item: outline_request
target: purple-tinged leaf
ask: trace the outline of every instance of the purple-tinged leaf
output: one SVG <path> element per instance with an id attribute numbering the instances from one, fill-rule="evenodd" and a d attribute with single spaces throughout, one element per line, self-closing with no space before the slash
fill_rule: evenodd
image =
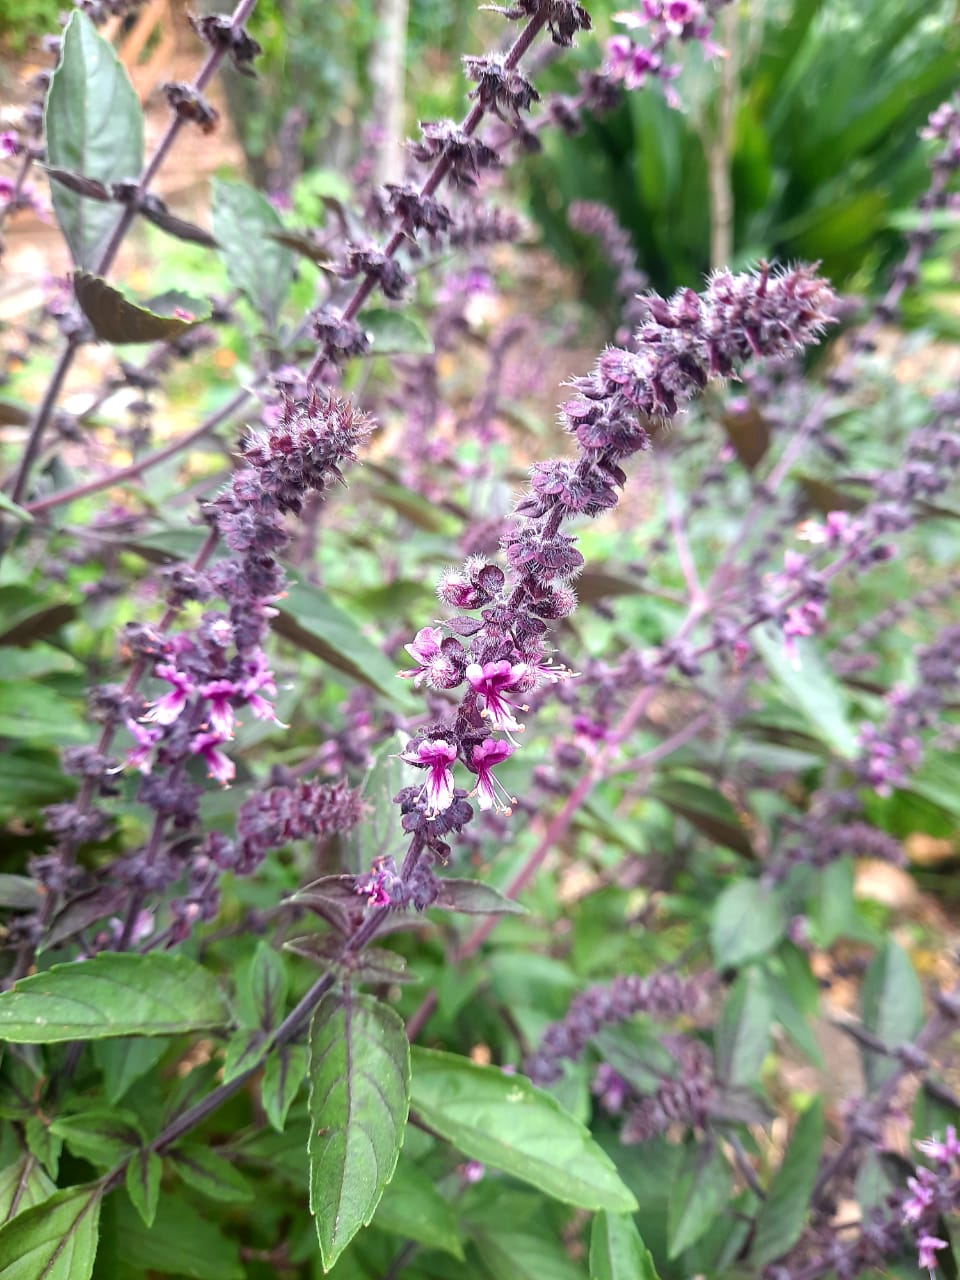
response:
<path id="1" fill-rule="evenodd" d="M 263 1046 L 266 1042 L 268 1033 L 259 1028 L 246 1028 L 240 1027 L 228 1040 L 225 1052 L 223 1070 L 223 1080 L 225 1084 L 254 1067 L 259 1063 Z"/>
<path id="2" fill-rule="evenodd" d="M 287 975 L 282 957 L 266 941 L 262 940 L 257 945 L 250 971 L 250 992 L 256 1018 L 263 1030 L 270 1030 L 283 1018 L 287 994 Z"/>
<path id="3" fill-rule="evenodd" d="M 148 221 L 176 239 L 190 243 L 194 243 L 210 248 L 218 248 L 218 243 L 214 236 L 203 228 L 170 212 L 161 201 L 142 204 L 139 209 L 140 214 Z"/>
<path id="4" fill-rule="evenodd" d="M 66 169 L 53 166 L 42 166 L 45 172 L 58 183 L 76 194 L 103 202 L 110 202 L 113 198 L 109 189 L 101 182 Z"/>
<path id="5" fill-rule="evenodd" d="M 67 1188 L 20 1214 L 0 1229 L 0 1276 L 7 1280 L 90 1280 L 96 1256 L 101 1192 L 97 1186 Z"/>
<path id="6" fill-rule="evenodd" d="M 51 167 L 103 184 L 137 178 L 143 169 L 143 113 L 136 93 L 112 45 L 100 36 L 90 18 L 75 9 L 64 31 L 60 61 L 52 78 L 45 106 L 46 160 Z M 56 180 L 50 185 L 54 212 L 77 267 L 94 269 L 121 214 L 115 206 L 68 189 Z"/>
<path id="7" fill-rule="evenodd" d="M 169 293 L 153 301 L 159 310 L 137 304 L 129 300 L 118 290 L 99 277 L 86 272 L 77 272 L 74 276 L 74 291 L 79 305 L 98 339 L 116 344 L 140 343 L 172 340 L 210 317 L 209 307 L 204 303 L 185 294 Z"/>
<path id="8" fill-rule="evenodd" d="M 17 875 L 0 873 L 0 907 L 15 910 L 37 910 L 43 901 L 44 892 L 39 884 L 28 877 Z"/>
<path id="9" fill-rule="evenodd" d="M 324 1270 L 329 1270 L 358 1230 L 369 1223 L 395 1169 L 407 1119 L 410 1085 L 410 1049 L 402 1019 L 390 1008 L 368 995 L 352 993 L 348 988 L 341 993 L 332 992 L 324 997 L 314 1016 L 310 1029 L 309 1104 L 310 1209 L 315 1218 Z"/>
<path id="10" fill-rule="evenodd" d="M 168 1156 L 171 1166 L 188 1186 L 210 1199 L 225 1203 L 250 1203 L 254 1198 L 254 1192 L 249 1182 L 234 1167 L 229 1161 L 214 1153 L 208 1146 L 197 1143 L 185 1143 L 176 1147 Z"/>
<path id="11" fill-rule="evenodd" d="M 46 1174 L 37 1158 L 28 1152 L 24 1152 L 13 1163 L 0 1172 L 0 1225 L 12 1220 L 18 1214 L 50 1198 L 56 1191 L 56 1185 Z"/>
<path id="12" fill-rule="evenodd" d="M 49 1126 L 50 1133 L 64 1142 L 72 1154 L 102 1168 L 108 1168 L 117 1163 L 145 1141 L 145 1137 L 135 1114 L 117 1109 L 95 1106 L 74 1115 L 57 1117 Z"/>
<path id="13" fill-rule="evenodd" d="M 50 1132 L 49 1126 L 41 1116 L 32 1113 L 23 1122 L 25 1142 L 31 1155 L 38 1160 L 47 1174 L 54 1180 L 58 1177 L 60 1159 L 64 1140 Z"/>
<path id="14" fill-rule="evenodd" d="M 506 897 L 498 890 L 482 882 L 469 879 L 445 878 L 439 880 L 439 896 L 430 906 L 467 914 L 527 914 L 526 908 L 514 900 Z"/>
<path id="15" fill-rule="evenodd" d="M 69 901 L 53 919 L 47 932 L 42 939 L 40 953 L 55 948 L 98 921 L 115 914 L 129 901 L 129 891 L 123 886 L 106 884 L 79 895 Z"/>
<path id="16" fill-rule="evenodd" d="M 310 261 L 315 265 L 322 268 L 332 260 L 331 250 L 317 240 L 314 234 L 308 230 L 303 232 L 281 229 L 266 232 L 268 238 Z"/>
<path id="17" fill-rule="evenodd" d="M 136 1151 L 126 1167 L 125 1182 L 131 1202 L 141 1217 L 146 1227 L 151 1227 L 155 1218 L 158 1204 L 163 1165 L 161 1158 L 155 1152 L 148 1149 Z"/>
<path id="18" fill-rule="evenodd" d="M 306 1047 L 298 1045 L 283 1045 L 272 1053 L 266 1063 L 261 1088 L 262 1103 L 268 1120 L 277 1131 L 283 1132 L 288 1111 L 296 1097 L 306 1073 L 308 1056 Z"/>

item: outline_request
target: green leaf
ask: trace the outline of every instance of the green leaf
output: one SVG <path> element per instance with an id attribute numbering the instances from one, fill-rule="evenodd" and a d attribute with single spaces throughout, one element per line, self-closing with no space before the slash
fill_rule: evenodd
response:
<path id="1" fill-rule="evenodd" d="M 894 1048 L 914 1038 L 923 1021 L 923 994 L 918 976 L 908 956 L 896 942 L 890 938 L 870 964 L 865 974 L 861 993 L 862 1015 L 865 1027 L 872 1032 L 888 1047 Z M 883 1083 L 897 1067 L 896 1060 L 863 1049 L 864 1067 L 869 1088 L 873 1090 Z"/>
<path id="2" fill-rule="evenodd" d="M 718 1146 L 691 1145 L 686 1150 L 683 1164 L 675 1177 L 671 1187 L 667 1218 L 668 1255 L 671 1261 L 700 1239 L 726 1207 L 732 1188 L 730 1170 Z"/>
<path id="3" fill-rule="evenodd" d="M 34 745 L 44 744 L 67 745 L 85 742 L 89 737 L 89 727 L 80 712 L 79 704 L 50 686 L 31 681 L 0 680 L 0 738 L 29 740 Z"/>
<path id="4" fill-rule="evenodd" d="M 21 583 L 10 583 L 0 587 L 0 644 L 7 646 L 22 646 L 41 637 L 51 635 L 76 616 L 76 607 L 63 600 L 52 600 Z"/>
<path id="5" fill-rule="evenodd" d="M 258 1066 L 262 1055 L 262 1050 L 269 1034 L 257 1028 L 253 1029 L 241 1027 L 228 1039 L 224 1057 L 223 1082 L 228 1083 L 240 1075 Z"/>
<path id="6" fill-rule="evenodd" d="M 50 1198 L 56 1191 L 55 1183 L 47 1176 L 38 1160 L 28 1152 L 24 1152 L 20 1157 L 0 1173 L 0 1224 L 6 1223 L 22 1212 Z"/>
<path id="7" fill-rule="evenodd" d="M 232 284 L 245 295 L 267 328 L 273 331 L 295 273 L 295 258 L 292 252 L 274 239 L 270 234 L 283 230 L 282 220 L 264 194 L 243 183 L 213 179 L 212 227 L 225 261 L 228 276 Z"/>
<path id="8" fill-rule="evenodd" d="M 73 1154 L 103 1168 L 109 1168 L 123 1159 L 145 1139 L 136 1116 L 130 1112 L 102 1107 L 92 1107 L 75 1115 L 58 1117 L 50 1123 L 49 1130 L 52 1135 L 63 1140 Z"/>
<path id="9" fill-rule="evenodd" d="M 521 915 L 526 914 L 526 908 L 488 884 L 470 879 L 442 878 L 439 882 L 439 894 L 431 907 L 467 914 L 508 914 Z"/>
<path id="10" fill-rule="evenodd" d="M 353 619 L 319 589 L 291 580 L 272 628 L 290 642 L 320 658 L 323 662 L 350 678 L 388 695 L 397 701 L 408 701 L 410 696 L 403 681 L 397 679 L 394 667 L 372 641 L 366 637 Z"/>
<path id="11" fill-rule="evenodd" d="M 370 995 L 353 993 L 347 988 L 341 993 L 329 992 L 318 1006 L 310 1030 L 309 1105 L 310 1209 L 315 1218 L 324 1270 L 329 1270 L 356 1232 L 371 1221 L 382 1194 L 395 1169 L 407 1118 L 410 1088 L 409 1045 L 402 1019 L 391 1009 Z"/>
<path id="12" fill-rule="evenodd" d="M 163 1162 L 156 1152 L 147 1149 L 143 1149 L 136 1152 L 127 1165 L 125 1177 L 126 1186 L 131 1202 L 148 1228 L 152 1226 L 156 1216 L 163 1168 Z"/>
<path id="13" fill-rule="evenodd" d="M 718 967 L 738 967 L 746 961 L 770 951 L 785 933 L 786 921 L 783 906 L 775 891 L 764 886 L 756 879 L 740 879 L 727 887 L 714 904 L 711 920 L 711 942 Z"/>
<path id="14" fill-rule="evenodd" d="M 606 1028 L 591 1039 L 604 1061 L 639 1092 L 652 1092 L 658 1088 L 663 1078 L 676 1074 L 676 1061 L 661 1042 L 659 1036 L 650 1024 L 636 1023 Z"/>
<path id="15" fill-rule="evenodd" d="M 647 792 L 650 796 L 660 801 L 711 840 L 745 856 L 752 856 L 753 850 L 747 832 L 730 802 L 712 785 L 708 785 L 694 775 L 687 777 L 671 775 L 653 781 Z"/>
<path id="16" fill-rule="evenodd" d="M 62 1191 L 18 1215 L 0 1229 L 0 1280 L 90 1280 L 96 1255 L 101 1192 L 98 1187 L 74 1187 Z"/>
<path id="17" fill-rule="evenodd" d="M 75 10 L 65 29 L 60 60 L 52 79 L 45 106 L 46 162 L 104 184 L 139 178 L 143 165 L 143 116 L 137 95 L 111 44 L 102 38 L 86 14 Z M 77 267 L 95 269 L 108 239 L 121 214 L 117 207 L 81 196 L 57 182 L 50 184 L 53 209 Z"/>
<path id="18" fill-rule="evenodd" d="M 134 1083 L 154 1067 L 167 1049 L 167 1045 L 159 1038 L 139 1037 L 130 1037 L 125 1039 L 95 1042 L 92 1047 L 93 1056 L 104 1077 L 104 1089 L 108 1101 L 114 1105 L 122 1099 Z"/>
<path id="19" fill-rule="evenodd" d="M 134 1268 L 137 1276 L 154 1272 L 164 1276 L 190 1277 L 194 1280 L 245 1280 L 246 1272 L 239 1260 L 237 1245 L 199 1215 L 192 1207 L 166 1193 L 160 1199 L 152 1227 L 147 1227 L 141 1218 L 126 1201 L 120 1200 L 115 1209 L 117 1254 L 121 1260 Z M 0 1280 L 6 1279 L 0 1271 Z"/>
<path id="20" fill-rule="evenodd" d="M 416 1242 L 428 1249 L 439 1249 L 462 1261 L 463 1255 L 454 1208 L 437 1189 L 432 1178 L 419 1167 L 408 1160 L 401 1159 L 394 1176 L 385 1191 L 372 1221 L 377 1228 Z"/>
<path id="21" fill-rule="evenodd" d="M 10 874 L 0 874 L 0 907 L 18 910 L 37 910 L 43 900 L 43 894 L 38 883 L 28 877 Z"/>
<path id="22" fill-rule="evenodd" d="M 63 1144 L 62 1139 L 51 1133 L 49 1126 L 39 1115 L 34 1114 L 27 1117 L 24 1123 L 24 1137 L 30 1154 L 36 1158 L 53 1180 L 57 1179 Z"/>
<path id="23" fill-rule="evenodd" d="M 287 973 L 282 957 L 264 940 L 260 940 L 255 951 L 250 972 L 250 992 L 256 1019 L 264 1030 L 271 1030 L 283 1017 L 287 993 Z"/>
<path id="24" fill-rule="evenodd" d="M 210 310 L 207 304 L 185 294 L 171 292 L 147 305 L 132 302 L 120 291 L 101 278 L 88 272 L 77 272 L 74 276 L 74 291 L 79 305 L 98 339 L 116 344 L 141 343 L 172 340 L 209 318 Z M 179 310 L 183 315 L 174 314 Z"/>
<path id="25" fill-rule="evenodd" d="M 822 1099 L 815 1098 L 798 1120 L 782 1163 L 771 1183 L 767 1196 L 758 1215 L 750 1259 L 757 1269 L 785 1254 L 799 1238 L 805 1223 L 810 1194 L 816 1179 L 824 1137 L 824 1119 Z"/>
<path id="26" fill-rule="evenodd" d="M 371 341 L 371 355 L 408 354 L 424 355 L 433 353 L 434 345 L 428 331 L 420 321 L 408 313 L 380 308 L 372 308 L 364 311 L 360 317 L 360 325 Z"/>
<path id="27" fill-rule="evenodd" d="M 528 1231 L 514 1230 L 492 1230 L 478 1229 L 472 1233 L 477 1249 L 491 1276 L 501 1280 L 584 1280 L 584 1273 L 580 1265 L 573 1260 L 557 1236 L 535 1235 Z"/>
<path id="28" fill-rule="evenodd" d="M 414 1071 L 411 1101 L 421 1119 L 465 1155 L 528 1182 L 558 1200 L 592 1210 L 608 1209 L 615 1212 L 631 1212 L 637 1207 L 633 1196 L 623 1183 L 612 1161 L 591 1138 L 589 1131 L 522 1075 L 508 1075 L 495 1067 L 481 1067 L 457 1055 L 417 1048 L 413 1050 Z"/>
<path id="29" fill-rule="evenodd" d="M 229 1023 L 230 1013 L 213 975 L 184 956 L 153 952 L 144 955 L 103 952 L 86 961 L 60 965 L 21 980 L 11 990 L 0 994 L 0 1038 L 16 1043 L 45 1043 L 135 1035 L 170 1035 L 221 1027 Z"/>
<path id="30" fill-rule="evenodd" d="M 715 1032 L 715 1053 L 718 1079 L 726 1086 L 748 1086 L 756 1083 L 770 1044 L 770 1026 L 773 1016 L 773 1005 L 769 989 L 762 972 L 755 967 L 740 975 L 728 994 Z"/>
<path id="31" fill-rule="evenodd" d="M 190 1187 L 211 1199 L 227 1203 L 248 1203 L 254 1199 L 254 1193 L 248 1181 L 226 1159 L 217 1155 L 206 1146 L 194 1143 L 183 1143 L 169 1153 L 170 1162 L 178 1174 Z"/>
<path id="32" fill-rule="evenodd" d="M 261 1089 L 262 1103 L 269 1123 L 280 1132 L 284 1130 L 287 1113 L 296 1097 L 307 1070 L 307 1049 L 298 1045 L 285 1045 L 272 1053 L 265 1066 Z"/>
<path id="33" fill-rule="evenodd" d="M 589 1261 L 590 1280 L 659 1280 L 650 1252 L 646 1249 L 632 1215 L 601 1212 L 594 1217 L 591 1231 Z"/>
<path id="34" fill-rule="evenodd" d="M 853 758 L 857 753 L 857 734 L 849 719 L 847 706 L 841 685 L 823 664 L 813 646 L 808 643 L 801 646 L 796 661 L 792 661 L 785 649 L 782 636 L 770 630 L 756 629 L 752 641 L 768 672 L 774 679 L 787 702 L 803 715 L 815 736 L 844 758 Z"/>

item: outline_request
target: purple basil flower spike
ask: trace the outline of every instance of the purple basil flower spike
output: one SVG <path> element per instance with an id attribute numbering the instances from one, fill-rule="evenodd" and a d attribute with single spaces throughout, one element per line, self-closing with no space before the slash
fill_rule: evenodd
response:
<path id="1" fill-rule="evenodd" d="M 482 810 L 494 810 L 508 816 L 512 813 L 512 808 L 517 802 L 516 797 L 512 797 L 494 776 L 492 771 L 494 767 L 510 757 L 516 748 L 507 742 L 486 738 L 482 743 L 474 747 L 472 753 L 472 768 L 477 772 L 477 784 L 471 795 L 476 795 L 478 807 Z"/>
<path id="2" fill-rule="evenodd" d="M 428 778 L 424 786 L 429 814 L 438 814 L 449 808 L 453 801 L 453 776 L 451 767 L 457 756 L 456 746 L 443 739 L 429 739 L 419 743 L 415 748 L 408 747 L 400 756 L 408 762 L 428 769 Z"/>

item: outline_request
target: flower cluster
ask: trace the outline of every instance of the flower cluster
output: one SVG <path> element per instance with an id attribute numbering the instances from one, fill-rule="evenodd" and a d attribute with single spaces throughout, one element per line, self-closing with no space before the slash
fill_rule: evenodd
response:
<path id="1" fill-rule="evenodd" d="M 923 747 L 921 735 L 939 723 L 944 705 L 954 698 L 960 681 L 960 626 L 952 625 L 943 629 L 933 643 L 920 650 L 917 656 L 917 676 L 912 688 L 897 688 L 888 697 L 889 714 L 883 725 L 866 725 L 861 734 L 861 780 L 882 795 L 890 794 L 893 787 L 903 784 L 908 774 L 921 762 Z"/>
<path id="2" fill-rule="evenodd" d="M 578 1060 L 593 1038 L 606 1027 L 617 1025 L 642 1014 L 659 1021 L 673 1021 L 682 1017 L 693 1018 L 704 1011 L 711 977 L 684 978 L 670 970 L 647 975 L 621 975 L 607 984 L 591 987 L 574 998 L 565 1017 L 547 1028 L 536 1051 L 526 1061 L 524 1071 L 535 1082 L 545 1084 L 559 1079 L 562 1073 L 561 1063 L 565 1060 Z"/>
<path id="3" fill-rule="evenodd" d="M 775 274 L 765 265 L 753 274 L 716 273 L 702 296 L 685 289 L 668 301 L 654 294 L 645 297 L 645 320 L 634 335 L 633 350 L 608 347 L 590 375 L 572 381 L 576 394 L 561 410 L 562 421 L 579 446 L 578 460 L 556 459 L 533 466 L 530 491 L 516 504 L 512 526 L 501 541 L 508 572 L 480 556 L 445 574 L 437 590 L 442 603 L 461 612 L 438 625 L 422 628 L 406 648 L 417 664 L 403 675 L 442 691 L 464 689 L 455 717 L 427 726 L 402 757 L 427 775 L 422 790 L 424 812 L 434 818 L 450 804 L 454 793 L 454 765 L 458 760 L 477 777 L 473 791 L 482 807 L 506 811 L 515 803 L 496 782 L 491 770 L 515 751 L 530 693 L 572 674 L 551 661 L 546 639 L 548 624 L 571 614 L 577 602 L 571 582 L 584 563 L 573 538 L 559 528 L 569 516 L 595 516 L 614 506 L 626 478 L 619 461 L 649 445 L 648 422 L 674 417 L 712 378 L 733 376 L 752 357 L 780 358 L 814 341 L 831 318 L 832 291 L 806 267 Z"/>
<path id="4" fill-rule="evenodd" d="M 914 1239 L 918 1257 L 917 1265 L 920 1269 L 933 1271 L 937 1266 L 937 1253 L 949 1247 L 948 1242 L 939 1236 L 944 1217 L 957 1211 L 960 1206 L 960 1147 L 955 1127 L 947 1126 L 944 1139 L 929 1138 L 917 1143 L 918 1149 L 933 1163 L 934 1168 L 919 1166 L 907 1181 L 908 1194 L 903 1197 L 900 1206 L 902 1223 Z"/>
<path id="5" fill-rule="evenodd" d="M 614 14 L 614 20 L 624 26 L 630 34 L 613 36 L 608 42 L 606 71 L 614 79 L 622 80 L 628 89 L 642 88 L 648 77 L 662 82 L 668 104 L 677 109 L 680 103 L 672 84 L 681 71 L 679 63 L 669 61 L 666 54 L 673 41 L 701 43 L 706 56 L 713 57 L 723 53 L 710 39 L 717 11 L 730 0 L 642 0 L 639 9 Z M 636 35 L 639 31 L 644 31 L 643 39 Z"/>

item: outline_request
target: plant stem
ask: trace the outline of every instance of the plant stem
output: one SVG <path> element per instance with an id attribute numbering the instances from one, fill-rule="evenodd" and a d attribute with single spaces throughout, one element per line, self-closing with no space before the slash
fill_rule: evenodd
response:
<path id="1" fill-rule="evenodd" d="M 504 68 L 514 70 L 548 20 L 549 3 L 543 3 L 530 18 L 504 58 Z M 373 273 L 365 272 L 343 312 L 343 320 L 353 321 L 376 286 L 376 278 Z M 441 154 L 419 191 L 421 199 L 430 196 L 439 188 L 449 170 L 450 162 L 448 156 Z M 467 114 L 460 127 L 462 132 L 468 136 L 475 134 L 487 110 L 477 101 Z M 410 232 L 406 218 L 385 245 L 383 252 L 387 258 L 393 257 Z M 327 362 L 326 352 L 320 350 L 307 373 L 307 381 L 313 383 L 318 380 Z"/>
<path id="2" fill-rule="evenodd" d="M 249 390 L 241 389 L 193 430 L 177 438 L 161 448 L 126 466 L 107 473 L 100 477 L 48 495 L 24 506 L 34 516 L 139 476 L 198 442 L 240 411 L 252 394 Z"/>
<path id="3" fill-rule="evenodd" d="M 293 1040 L 306 1026 L 323 997 L 336 984 L 337 974 L 335 969 L 319 977 L 264 1044 L 255 1063 L 243 1072 L 217 1088 L 167 1125 L 149 1145 L 149 1150 L 162 1153 L 215 1112 L 226 1101 L 237 1093 L 262 1067 L 270 1053 Z M 386 905 L 369 914 L 345 942 L 340 954 L 340 962 L 359 951 L 371 941 L 393 909 Z M 412 874 L 424 848 L 421 837 L 414 835 L 407 851 L 401 874 L 405 878 Z M 104 1190 L 110 1190 L 122 1181 L 130 1156 L 106 1176 Z"/>

